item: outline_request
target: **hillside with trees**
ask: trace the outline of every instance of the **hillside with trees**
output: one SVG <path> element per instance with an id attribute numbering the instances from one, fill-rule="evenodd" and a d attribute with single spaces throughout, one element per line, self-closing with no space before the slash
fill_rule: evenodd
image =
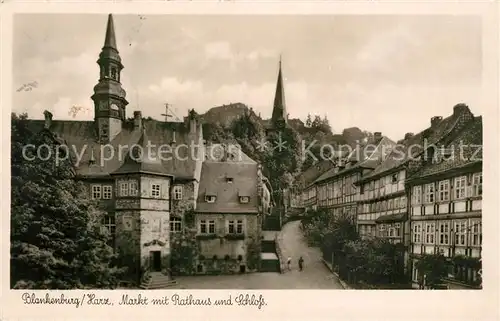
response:
<path id="1" fill-rule="evenodd" d="M 216 143 L 239 144 L 243 152 L 253 159 L 263 164 L 265 174 L 270 180 L 273 188 L 281 189 L 289 187 L 293 182 L 294 177 L 313 165 L 314 161 L 312 157 L 301 157 L 304 143 L 304 148 L 313 145 L 309 150 L 320 160 L 321 145 L 328 144 L 336 148 L 342 145 L 354 146 L 372 134 L 355 127 L 346 129 L 340 134 L 334 134 L 326 115 L 322 117 L 318 115 L 308 115 L 305 121 L 298 119 L 289 119 L 287 128 L 282 131 L 282 139 L 287 147 L 280 150 L 263 150 L 259 148 L 262 141 L 266 141 L 271 144 L 280 140 L 276 133 L 269 134 L 267 130 L 271 127 L 271 120 L 263 119 L 255 113 L 253 109 L 240 103 L 212 108 L 202 115 L 204 139 L 210 142 Z M 324 149 L 322 154 L 329 158 L 329 149 Z"/>

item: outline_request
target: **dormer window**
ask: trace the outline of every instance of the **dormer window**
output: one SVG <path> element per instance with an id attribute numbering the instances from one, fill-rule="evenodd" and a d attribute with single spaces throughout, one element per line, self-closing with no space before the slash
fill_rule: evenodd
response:
<path id="1" fill-rule="evenodd" d="M 216 196 L 214 195 L 205 195 L 205 201 L 208 203 L 214 203 L 216 200 Z"/>
<path id="2" fill-rule="evenodd" d="M 226 182 L 229 183 L 233 183 L 233 178 L 231 177 L 226 177 Z"/>
<path id="3" fill-rule="evenodd" d="M 247 196 L 240 196 L 239 199 L 240 199 L 240 203 L 249 203 L 249 197 Z"/>

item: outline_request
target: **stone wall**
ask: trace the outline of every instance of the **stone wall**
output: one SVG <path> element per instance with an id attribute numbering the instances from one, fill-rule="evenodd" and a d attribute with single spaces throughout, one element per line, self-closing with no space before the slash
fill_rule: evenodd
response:
<path id="1" fill-rule="evenodd" d="M 116 230 L 116 238 L 115 247 L 116 251 L 119 256 L 120 263 L 128 268 L 128 277 L 132 278 L 136 282 L 140 276 L 141 272 L 140 254 L 141 256 L 141 228 L 140 211 L 117 211 L 115 216 Z"/>
<path id="2" fill-rule="evenodd" d="M 195 184 L 199 184 L 193 180 L 192 182 L 182 183 L 174 183 L 172 187 L 172 191 L 175 186 L 182 186 L 183 191 L 181 200 L 175 200 L 172 193 L 171 201 L 171 215 L 176 217 L 183 218 L 186 210 L 194 209 L 196 200 L 195 189 Z"/>
<path id="3" fill-rule="evenodd" d="M 148 211 L 141 211 L 141 259 L 142 265 L 151 267 L 151 262 L 149 262 L 150 254 L 153 251 L 161 251 L 161 256 L 163 261 L 170 255 L 170 233 L 169 216 L 168 212 Z M 166 262 L 162 263 L 162 269 L 168 269 L 169 267 Z"/>
<path id="4" fill-rule="evenodd" d="M 221 270 L 221 273 L 229 272 L 235 270 L 233 268 L 225 269 L 230 262 L 236 262 L 235 267 L 238 271 L 240 265 L 247 265 L 249 247 L 253 246 L 253 242 L 256 242 L 260 249 L 260 227 L 257 215 L 243 214 L 203 214 L 197 213 L 195 219 L 195 223 L 198 233 L 197 237 L 200 253 L 200 258 L 197 263 L 203 265 L 203 271 L 198 273 L 208 273 L 215 270 Z M 243 235 L 240 240 L 239 236 L 232 235 L 228 235 L 228 223 L 229 219 L 234 221 L 243 220 Z M 206 220 L 207 222 L 211 220 L 215 220 L 215 234 L 207 236 L 200 234 L 200 220 Z M 224 260 L 219 264 L 214 261 Z M 246 271 L 251 270 L 246 267 Z"/>

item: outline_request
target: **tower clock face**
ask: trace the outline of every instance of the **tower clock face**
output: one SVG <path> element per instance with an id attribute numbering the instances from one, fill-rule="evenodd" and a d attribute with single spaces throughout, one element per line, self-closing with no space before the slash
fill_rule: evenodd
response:
<path id="1" fill-rule="evenodd" d="M 111 104 L 111 109 L 114 110 L 119 110 L 119 107 L 115 104 Z"/>

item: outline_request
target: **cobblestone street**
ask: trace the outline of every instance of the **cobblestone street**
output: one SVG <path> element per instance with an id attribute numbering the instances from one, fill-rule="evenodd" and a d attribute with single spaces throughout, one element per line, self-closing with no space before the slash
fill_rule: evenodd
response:
<path id="1" fill-rule="evenodd" d="M 283 274 L 275 273 L 252 273 L 240 275 L 198 276 L 181 277 L 177 278 L 178 283 L 177 288 L 186 289 L 298 289 L 342 289 L 341 285 L 335 276 L 334 277 L 321 260 L 321 253 L 319 249 L 308 247 L 299 226 L 299 221 L 295 221 L 286 224 L 283 228 L 283 240 L 284 245 L 283 252 L 285 259 L 290 256 L 292 259 L 292 264 L 291 271 L 287 271 Z M 301 255 L 304 260 L 304 269 L 301 273 L 298 269 L 298 260 Z"/>

